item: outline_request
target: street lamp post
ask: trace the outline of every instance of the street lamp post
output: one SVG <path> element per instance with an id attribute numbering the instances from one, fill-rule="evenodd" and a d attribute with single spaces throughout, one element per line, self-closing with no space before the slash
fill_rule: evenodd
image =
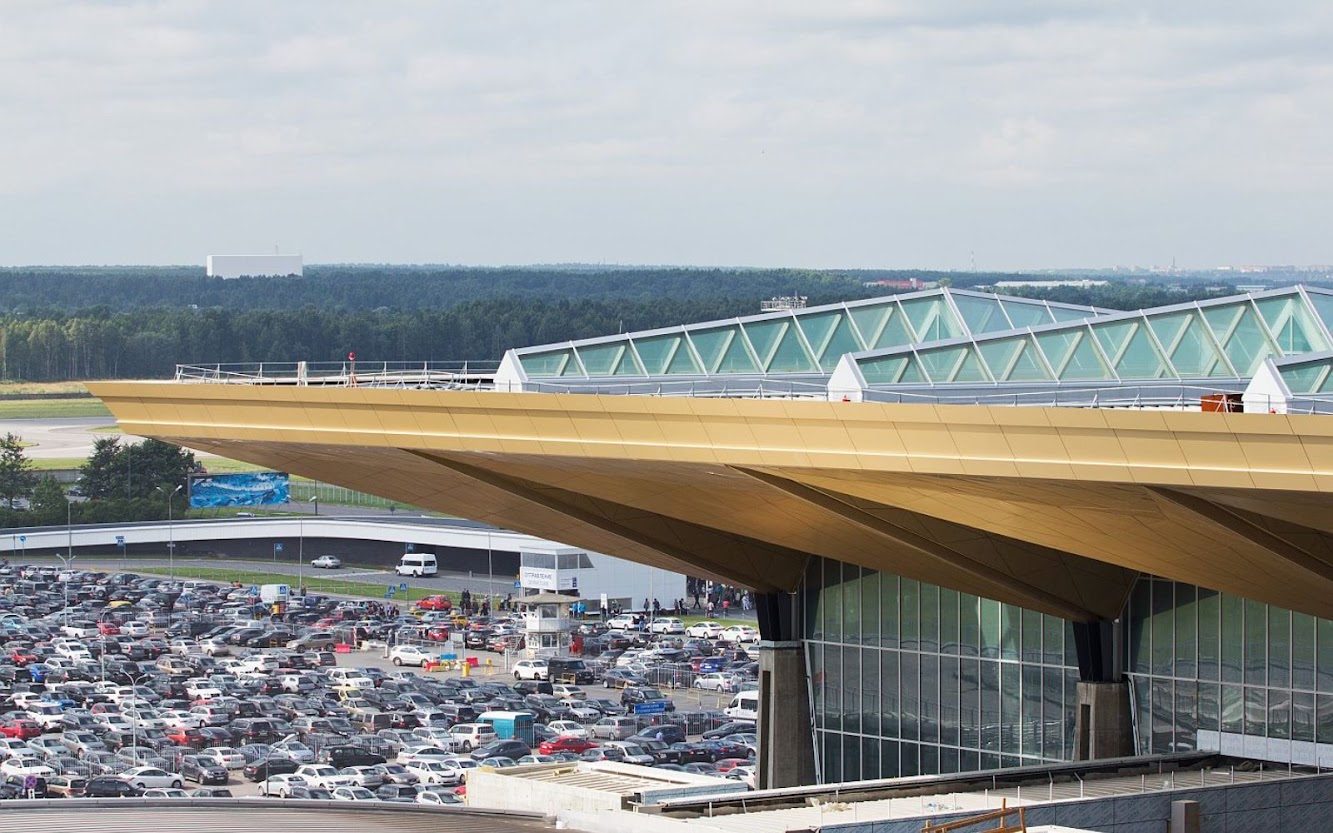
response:
<path id="1" fill-rule="evenodd" d="M 166 490 L 159 486 L 155 489 L 166 496 L 168 512 L 168 526 L 169 540 L 168 544 L 169 556 L 169 577 L 174 583 L 174 543 L 173 520 L 173 496 L 182 490 L 183 485 L 177 485 L 175 489 L 168 493 Z"/>
<path id="2" fill-rule="evenodd" d="M 75 557 L 72 552 L 72 502 L 67 498 L 67 554 L 63 557 L 57 553 L 56 557 L 61 560 L 63 568 L 63 597 L 64 605 L 62 610 L 63 626 L 68 627 L 68 590 L 71 578 L 70 567 Z"/>

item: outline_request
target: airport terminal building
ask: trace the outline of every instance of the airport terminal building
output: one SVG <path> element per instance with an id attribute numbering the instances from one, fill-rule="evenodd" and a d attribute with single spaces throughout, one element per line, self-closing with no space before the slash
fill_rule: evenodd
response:
<path id="1" fill-rule="evenodd" d="M 384 371 L 350 383 L 333 369 L 254 384 L 254 373 L 186 372 L 175 382 L 114 382 L 93 386 L 128 430 L 670 569 L 755 589 L 765 643 L 763 737 L 789 754 L 760 768 L 770 785 L 962 772 L 1096 757 L 1210 750 L 1283 763 L 1328 766 L 1333 754 L 1333 422 L 1333 291 L 1294 287 L 1152 309 L 1119 311 L 945 289 L 511 350 L 492 379 L 462 383 Z"/>

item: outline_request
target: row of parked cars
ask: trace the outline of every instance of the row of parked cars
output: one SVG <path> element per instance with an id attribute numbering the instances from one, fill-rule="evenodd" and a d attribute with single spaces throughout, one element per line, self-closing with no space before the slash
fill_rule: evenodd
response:
<path id="1" fill-rule="evenodd" d="M 421 620 L 410 613 L 393 620 L 374 615 L 367 603 L 310 596 L 276 622 L 238 588 L 201 582 L 172 582 L 150 577 L 8 565 L 0 568 L 0 796 L 223 795 L 239 778 L 255 782 L 261 795 L 452 804 L 470 768 L 549 760 L 610 759 L 744 777 L 756 745 L 752 724 L 720 712 L 634 714 L 638 698 L 664 695 L 647 685 L 628 685 L 615 697 L 597 697 L 574 679 L 619 680 L 627 669 L 579 658 L 569 684 L 545 679 L 486 680 L 342 665 L 333 645 L 374 637 L 389 639 L 416 632 Z M 518 737 L 497 715 L 528 715 Z M 462 625 L 471 631 L 505 624 L 475 616 Z M 668 646 L 615 648 L 632 659 Z"/>

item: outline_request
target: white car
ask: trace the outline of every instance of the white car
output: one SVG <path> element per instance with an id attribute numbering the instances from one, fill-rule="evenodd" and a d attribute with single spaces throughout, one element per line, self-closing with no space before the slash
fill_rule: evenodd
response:
<path id="1" fill-rule="evenodd" d="M 315 758 L 314 750 L 299 741 L 291 740 L 284 740 L 270 747 L 271 754 L 289 758 L 300 763 L 313 763 Z"/>
<path id="2" fill-rule="evenodd" d="M 562 700 L 584 700 L 587 696 L 587 692 L 579 686 L 570 684 L 557 683 L 552 685 L 552 694 L 556 697 Z"/>
<path id="3" fill-rule="evenodd" d="M 606 622 L 607 628 L 611 630 L 633 630 L 638 628 L 636 621 L 637 617 L 630 614 L 620 614 L 610 618 Z"/>
<path id="4" fill-rule="evenodd" d="M 704 638 L 715 639 L 721 634 L 724 629 L 720 623 L 711 620 L 696 623 L 689 626 L 685 629 L 686 635 L 692 638 L 700 639 Z"/>
<path id="5" fill-rule="evenodd" d="M 355 786 L 370 788 L 377 788 L 384 783 L 383 774 L 371 766 L 362 765 L 345 767 L 339 772 L 352 778 Z"/>
<path id="6" fill-rule="evenodd" d="M 422 743 L 422 745 L 405 747 L 399 751 L 396 760 L 405 766 L 410 766 L 413 762 L 424 761 L 443 760 L 454 756 L 456 753 L 439 745 Z"/>
<path id="7" fill-rule="evenodd" d="M 722 630 L 718 637 L 720 641 L 731 643 L 750 643 L 759 641 L 760 636 L 758 631 L 753 627 L 746 625 L 732 625 Z"/>
<path id="8" fill-rule="evenodd" d="M 166 788 L 153 788 L 145 790 L 142 796 L 144 798 L 162 798 L 175 799 L 190 798 L 190 796 L 184 789 Z"/>
<path id="9" fill-rule="evenodd" d="M 457 747 L 467 751 L 483 746 L 497 739 L 497 735 L 493 726 L 483 723 L 466 723 L 455 725 L 449 729 L 450 736 Z"/>
<path id="10" fill-rule="evenodd" d="M 37 777 L 48 778 L 54 777 L 55 773 L 52 768 L 40 763 L 35 757 L 13 757 L 0 764 L 0 773 L 9 776 L 23 776 L 32 775 Z"/>
<path id="11" fill-rule="evenodd" d="M 467 771 L 479 767 L 478 763 L 468 758 L 450 758 L 438 760 L 417 760 L 405 764 L 406 768 L 418 777 L 422 784 L 447 785 L 458 785 L 465 779 Z"/>
<path id="12" fill-rule="evenodd" d="M 183 789 L 183 780 L 181 776 L 156 767 L 148 766 L 137 766 L 129 769 L 120 774 L 121 778 L 140 789 L 159 788 L 168 788 Z"/>
<path id="13" fill-rule="evenodd" d="M 149 636 L 150 628 L 148 624 L 137 620 L 132 620 L 124 623 L 118 626 L 122 635 L 138 638 Z"/>
<path id="14" fill-rule="evenodd" d="M 329 555 L 324 555 L 313 559 L 310 563 L 311 567 L 323 569 L 337 569 L 342 567 L 342 563 L 340 559 L 335 556 Z"/>
<path id="15" fill-rule="evenodd" d="M 463 803 L 459 798 L 451 793 L 426 790 L 417 794 L 416 803 L 420 804 L 441 806 L 450 805 L 457 805 Z"/>
<path id="16" fill-rule="evenodd" d="M 520 660 L 514 664 L 513 671 L 516 680 L 549 680 L 549 668 L 547 662 L 541 659 L 533 660 Z"/>
<path id="17" fill-rule="evenodd" d="M 571 720 L 556 720 L 548 723 L 547 727 L 561 737 L 573 737 L 583 739 L 588 739 L 589 735 L 588 729 L 578 722 Z"/>
<path id="18" fill-rule="evenodd" d="M 292 774 L 278 774 L 270 776 L 259 784 L 259 795 L 267 797 L 276 797 L 287 798 L 292 794 L 292 788 L 298 786 L 302 787 L 306 786 L 305 780 L 299 776 Z"/>
<path id="19" fill-rule="evenodd" d="M 391 650 L 389 656 L 392 663 L 396 666 L 408 665 L 421 666 L 436 659 L 436 655 L 416 645 L 398 645 Z"/>
<path id="20" fill-rule="evenodd" d="M 376 795 L 366 788 L 357 786 L 345 786 L 336 788 L 331 791 L 332 798 L 336 800 L 351 801 L 378 801 Z"/>
<path id="21" fill-rule="evenodd" d="M 168 728 L 182 728 L 186 729 L 195 728 L 202 728 L 204 724 L 203 720 L 199 716 L 187 711 L 175 710 L 170 710 L 161 713 L 161 717 Z"/>
<path id="22" fill-rule="evenodd" d="M 697 689 L 721 692 L 731 692 L 737 690 L 738 686 L 737 678 L 733 674 L 726 672 L 710 672 L 697 676 L 692 686 Z"/>
<path id="23" fill-rule="evenodd" d="M 331 765 L 319 764 L 308 764 L 298 768 L 295 774 L 301 777 L 308 785 L 332 791 L 334 788 L 345 786 L 354 786 L 354 782 L 352 777 L 341 773 Z"/>
<path id="24" fill-rule="evenodd" d="M 649 632 L 657 634 L 685 634 L 686 629 L 683 621 L 677 618 L 669 618 L 656 618 L 649 624 Z"/>
<path id="25" fill-rule="evenodd" d="M 234 748 L 225 746 L 203 748 L 199 755 L 216 758 L 224 767 L 230 770 L 240 770 L 246 766 L 246 758 Z"/>

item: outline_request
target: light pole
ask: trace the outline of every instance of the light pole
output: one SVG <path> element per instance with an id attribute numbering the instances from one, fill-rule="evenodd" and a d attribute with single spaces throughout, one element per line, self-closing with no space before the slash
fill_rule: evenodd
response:
<path id="1" fill-rule="evenodd" d="M 173 501 L 174 495 L 181 491 L 184 485 L 177 485 L 175 489 L 168 493 L 163 487 L 155 487 L 157 491 L 166 496 L 168 512 L 168 525 L 169 541 L 168 545 L 169 555 L 169 577 L 174 583 L 174 545 L 173 522 Z"/>
<path id="2" fill-rule="evenodd" d="M 494 585 L 493 568 L 493 558 L 492 533 L 488 528 L 487 533 L 488 565 L 488 596 L 491 600 L 492 604 L 492 611 L 494 608 L 494 603 L 496 594 Z"/>
<path id="3" fill-rule="evenodd" d="M 299 531 L 298 558 L 298 592 L 304 585 L 304 568 L 303 547 L 304 539 L 303 522 L 304 516 L 303 514 L 298 517 Z M 318 494 L 308 499 L 314 506 L 314 514 L 318 516 Z"/>
<path id="4" fill-rule="evenodd" d="M 61 560 L 63 568 L 63 598 L 64 604 L 62 612 L 63 626 L 68 627 L 68 590 L 71 578 L 70 571 L 72 562 L 75 557 L 72 552 L 72 502 L 66 496 L 67 504 L 67 555 L 62 557 L 57 552 L 56 557 Z"/>

